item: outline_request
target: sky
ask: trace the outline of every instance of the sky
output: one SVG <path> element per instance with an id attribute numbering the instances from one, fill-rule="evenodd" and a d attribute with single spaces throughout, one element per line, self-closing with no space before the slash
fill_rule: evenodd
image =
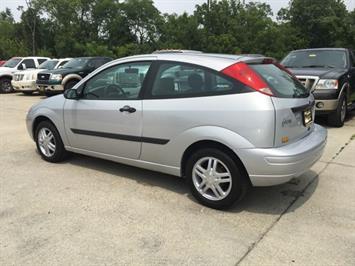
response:
<path id="1" fill-rule="evenodd" d="M 176 13 L 180 14 L 184 12 L 192 13 L 196 4 L 201 4 L 208 1 L 206 0 L 154 0 L 155 6 L 163 13 Z M 11 9 L 13 13 L 16 20 L 20 19 L 19 18 L 20 14 L 17 10 L 18 5 L 26 6 L 25 0 L 0 0 L 0 11 L 4 10 L 7 7 Z M 268 3 L 272 8 L 275 15 L 280 8 L 288 6 L 289 0 L 260 0 L 258 2 L 264 2 Z M 355 9 L 355 0 L 344 0 L 349 10 Z M 254 0 L 254 1 L 258 1 L 258 0 Z"/>

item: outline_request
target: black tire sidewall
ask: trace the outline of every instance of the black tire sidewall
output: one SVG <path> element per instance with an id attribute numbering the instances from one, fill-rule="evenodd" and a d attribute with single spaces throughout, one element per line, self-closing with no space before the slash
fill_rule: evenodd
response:
<path id="1" fill-rule="evenodd" d="M 341 120 L 341 111 L 344 100 L 346 105 L 347 105 L 347 101 L 346 97 L 344 93 L 342 93 L 339 99 L 338 105 L 336 111 L 329 115 L 328 118 L 328 124 L 332 126 L 338 127 L 342 127 L 346 118 L 347 112 L 347 108 L 346 111 L 344 121 Z"/>
<path id="2" fill-rule="evenodd" d="M 65 157 L 66 153 L 63 143 L 59 134 L 59 133 L 56 128 L 51 122 L 47 121 L 43 121 L 38 125 L 35 131 L 35 140 L 38 152 L 44 160 L 49 162 L 53 162 L 53 163 L 62 161 Z M 56 149 L 54 155 L 50 157 L 45 156 L 41 151 L 39 145 L 38 141 L 38 137 L 39 131 L 43 128 L 48 128 L 52 133 L 55 139 Z"/>
<path id="3" fill-rule="evenodd" d="M 192 195 L 202 204 L 208 207 L 216 209 L 224 209 L 228 208 L 232 206 L 239 200 L 243 197 L 246 187 L 246 182 L 245 178 L 242 173 L 235 161 L 226 153 L 217 149 L 213 148 L 207 148 L 199 150 L 190 156 L 187 161 L 185 171 L 188 184 L 189 184 Z M 213 201 L 208 199 L 204 197 L 198 192 L 193 183 L 192 176 L 192 170 L 196 162 L 203 157 L 214 157 L 222 161 L 228 168 L 231 173 L 232 177 L 232 187 L 229 195 L 225 198 L 219 201 Z"/>
<path id="4" fill-rule="evenodd" d="M 64 87 L 64 91 L 65 91 L 74 87 L 79 81 L 77 80 L 71 80 L 67 82 Z"/>
<path id="5" fill-rule="evenodd" d="M 11 79 L 7 78 L 3 78 L 1 79 L 0 80 L 0 93 L 9 93 L 13 92 L 12 84 L 11 83 Z M 4 91 L 2 88 L 4 82 L 8 82 L 10 85 L 10 89 L 11 87 L 10 91 Z"/>

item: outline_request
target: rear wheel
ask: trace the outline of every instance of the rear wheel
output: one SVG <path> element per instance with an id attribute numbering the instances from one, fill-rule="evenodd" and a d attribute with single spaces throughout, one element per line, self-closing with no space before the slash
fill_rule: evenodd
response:
<path id="1" fill-rule="evenodd" d="M 49 162 L 55 163 L 63 161 L 67 157 L 67 152 L 65 149 L 59 133 L 56 128 L 51 122 L 47 121 L 42 121 L 37 127 L 35 133 L 35 138 L 37 149 L 43 159 Z"/>
<path id="2" fill-rule="evenodd" d="M 13 91 L 13 88 L 11 84 L 11 79 L 9 78 L 3 78 L 1 79 L 0 80 L 0 93 L 9 93 Z"/>
<path id="3" fill-rule="evenodd" d="M 68 90 L 74 87 L 79 81 L 77 80 L 71 80 L 67 82 L 64 87 L 64 91 Z"/>
<path id="4" fill-rule="evenodd" d="M 239 165 L 232 159 L 230 155 L 218 149 L 212 148 L 207 148 L 196 151 L 188 160 L 186 166 L 186 173 L 188 182 L 193 196 L 202 204 L 209 207 L 217 209 L 224 209 L 232 206 L 236 201 L 241 199 L 246 193 L 248 186 L 247 178 Z"/>
<path id="5" fill-rule="evenodd" d="M 345 117 L 346 119 L 347 109 L 347 100 L 344 94 L 342 94 L 339 100 L 338 105 L 336 111 L 328 115 L 328 123 L 330 126 L 341 127 L 344 125 Z"/>

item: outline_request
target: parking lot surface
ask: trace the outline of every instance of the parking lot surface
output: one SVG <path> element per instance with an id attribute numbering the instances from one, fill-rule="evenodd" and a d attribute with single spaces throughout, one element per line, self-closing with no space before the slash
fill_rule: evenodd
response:
<path id="1" fill-rule="evenodd" d="M 254 188 L 239 205 L 228 211 L 217 211 L 198 205 L 190 195 L 184 180 L 174 177 L 98 159 L 75 155 L 62 164 L 51 164 L 44 162 L 36 152 L 34 142 L 29 138 L 25 126 L 25 115 L 31 105 L 41 100 L 41 96 L 24 96 L 20 94 L 0 95 L 0 265 L 158 265 L 162 264 L 187 265 L 255 265 L 259 264 L 274 265 L 355 265 L 355 115 L 350 115 L 344 128 L 328 128 L 328 143 L 322 159 L 300 178 L 281 186 L 265 188 Z"/>

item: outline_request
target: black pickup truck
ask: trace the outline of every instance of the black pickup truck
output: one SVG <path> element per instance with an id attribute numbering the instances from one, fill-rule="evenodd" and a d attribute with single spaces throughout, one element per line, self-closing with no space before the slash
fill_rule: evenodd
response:
<path id="1" fill-rule="evenodd" d="M 40 72 L 37 76 L 36 84 L 39 91 L 47 96 L 50 96 L 57 93 L 71 88 L 83 78 L 96 69 L 101 66 L 112 60 L 111 58 L 105 57 L 80 57 L 72 59 L 61 68 L 49 71 Z"/>
<path id="2" fill-rule="evenodd" d="M 343 126 L 347 111 L 354 107 L 355 103 L 355 55 L 353 50 L 342 48 L 319 48 L 315 49 L 311 49 L 297 50 L 290 52 L 280 63 L 290 70 L 301 82 L 306 87 L 313 92 L 316 100 L 316 115 L 327 115 L 329 125 L 339 127 Z"/>

